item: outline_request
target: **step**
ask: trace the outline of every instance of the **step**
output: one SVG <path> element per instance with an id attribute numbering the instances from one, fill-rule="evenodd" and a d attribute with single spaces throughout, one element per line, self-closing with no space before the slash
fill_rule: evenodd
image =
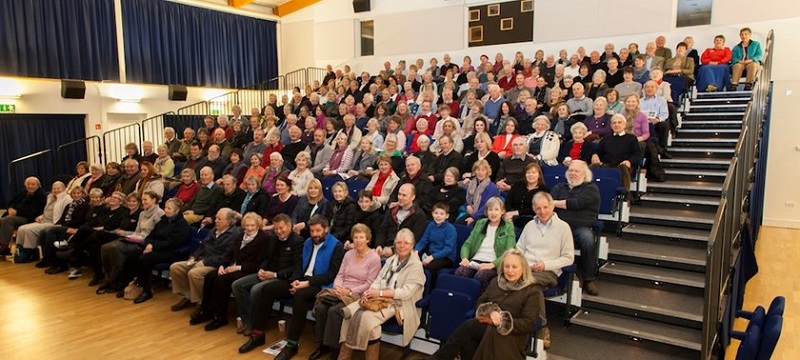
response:
<path id="1" fill-rule="evenodd" d="M 648 340 L 697 351 L 701 351 L 702 337 L 702 331 L 695 329 L 625 316 L 599 310 L 587 310 L 578 312 L 569 322 L 572 324 L 629 336 L 635 338 Z"/>
<path id="2" fill-rule="evenodd" d="M 682 194 L 720 197 L 722 194 L 722 184 L 697 181 L 685 181 L 669 180 L 665 182 L 648 182 L 648 192 L 659 193 Z"/>
<path id="3" fill-rule="evenodd" d="M 681 147 L 702 146 L 711 147 L 728 147 L 732 148 L 735 147 L 738 141 L 738 138 L 729 139 L 727 138 L 682 138 L 678 137 L 680 138 L 673 139 L 669 151 L 670 149 L 671 152 L 672 148 Z"/>
<path id="4" fill-rule="evenodd" d="M 662 226 L 647 224 L 633 223 L 627 225 L 623 230 L 623 237 L 629 234 L 636 234 L 667 238 L 667 239 L 688 240 L 704 242 L 708 242 L 710 239 L 710 231 L 704 230 L 672 226 Z"/>
<path id="5" fill-rule="evenodd" d="M 740 130 L 742 126 L 742 120 L 691 120 L 685 119 L 681 121 L 679 133 L 683 130 L 694 129 L 733 129 Z"/>
<path id="6" fill-rule="evenodd" d="M 631 262 L 668 268 L 683 269 L 693 271 L 705 271 L 706 261 L 706 244 L 690 240 L 665 241 L 661 239 L 655 239 L 649 236 L 626 233 L 622 238 L 608 237 L 609 253 L 609 260 Z"/>
<path id="7" fill-rule="evenodd" d="M 547 360 L 556 359 L 554 355 L 561 359 L 583 360 L 588 359 L 639 360 L 645 359 L 650 360 L 676 360 L 697 359 L 701 357 L 699 351 L 669 345 L 641 338 L 634 339 L 630 336 L 589 327 L 579 326 L 573 326 L 567 327 L 555 325 L 557 321 L 562 319 L 548 314 L 552 342 L 552 346 L 547 352 Z"/>
<path id="8" fill-rule="evenodd" d="M 599 292 L 597 296 L 582 294 L 582 309 L 596 309 L 678 325 L 692 327 L 698 329 L 702 327 L 703 317 L 704 288 L 693 288 L 663 283 L 656 285 L 651 281 L 607 274 L 597 278 L 594 282 Z"/>
<path id="9" fill-rule="evenodd" d="M 681 128 L 678 137 L 681 138 L 739 138 L 741 131 L 740 129 L 730 129 L 708 128 L 699 129 L 691 128 Z"/>
<path id="10" fill-rule="evenodd" d="M 727 170 L 694 169 L 688 168 L 680 168 L 670 167 L 664 169 L 668 180 L 683 180 L 692 181 L 694 180 L 718 183 L 722 183 L 727 175 Z"/>
<path id="11" fill-rule="evenodd" d="M 752 91 L 718 91 L 716 92 L 698 92 L 696 99 L 722 99 L 743 98 L 741 97 L 752 98 Z"/>
<path id="12" fill-rule="evenodd" d="M 736 117 L 743 118 L 744 116 L 744 111 L 732 111 L 710 112 L 694 112 L 690 111 L 684 115 L 684 118 L 702 118 L 707 119 Z"/>
<path id="13" fill-rule="evenodd" d="M 711 211 L 703 211 L 699 209 L 674 209 L 655 207 L 643 205 L 641 206 L 634 206 L 630 211 L 630 224 L 640 224 L 661 225 L 666 232 L 677 227 L 687 227 L 710 230 L 714 222 L 715 212 Z"/>
<path id="14" fill-rule="evenodd" d="M 735 153 L 735 148 L 713 148 L 707 147 L 685 146 L 680 147 L 669 147 L 668 150 L 673 157 L 687 157 L 696 158 L 719 159 L 725 159 L 729 162 Z"/>
<path id="15" fill-rule="evenodd" d="M 750 101 L 752 97 L 736 97 L 714 98 L 708 98 L 704 97 L 702 98 L 698 98 L 690 100 L 692 104 L 714 104 L 746 103 Z"/>
<path id="16" fill-rule="evenodd" d="M 665 169 L 675 167 L 679 168 L 692 166 L 691 167 L 707 169 L 727 170 L 729 168 L 731 161 L 722 159 L 693 158 L 681 157 L 674 157 L 671 159 L 661 159 L 661 162 Z"/>
<path id="17" fill-rule="evenodd" d="M 744 112 L 748 106 L 747 103 L 741 104 L 712 104 L 702 105 L 698 103 L 690 105 L 688 110 L 690 114 L 711 112 L 715 113 L 738 112 Z"/>
<path id="18" fill-rule="evenodd" d="M 697 288 L 705 288 L 705 275 L 702 273 L 673 269 L 643 265 L 623 262 L 608 262 L 600 268 L 600 274 L 604 273 L 641 279 L 660 282 Z"/>
<path id="19" fill-rule="evenodd" d="M 675 195 L 663 194 L 647 193 L 641 196 L 641 201 L 646 202 L 654 202 L 675 204 L 679 204 L 685 206 L 691 205 L 704 206 L 712 206 L 714 207 L 719 206 L 720 199 L 715 197 L 686 195 Z"/>

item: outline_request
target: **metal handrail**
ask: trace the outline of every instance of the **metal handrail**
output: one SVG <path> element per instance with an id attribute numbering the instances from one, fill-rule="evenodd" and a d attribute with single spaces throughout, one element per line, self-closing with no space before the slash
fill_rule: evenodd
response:
<path id="1" fill-rule="evenodd" d="M 11 161 L 9 163 L 7 166 L 7 175 L 9 187 L 11 187 L 13 183 L 13 166 L 21 162 L 34 158 L 44 155 L 54 153 L 53 149 L 46 149 L 33 153 L 29 154 Z"/>
<path id="2" fill-rule="evenodd" d="M 65 164 L 62 158 L 61 153 L 62 149 L 69 146 L 81 143 L 87 143 L 88 141 L 93 139 L 96 140 L 96 144 L 98 152 L 97 154 L 99 163 L 103 161 L 103 150 L 101 144 L 101 140 L 98 135 L 94 135 L 89 137 L 73 141 L 60 145 L 56 150 L 56 155 L 57 165 L 64 166 Z M 91 163 L 93 162 L 89 155 L 89 151 L 87 148 L 87 160 Z"/>
<path id="3" fill-rule="evenodd" d="M 208 102 L 206 101 L 201 101 L 199 102 L 187 105 L 176 110 L 175 113 L 178 115 L 186 115 L 182 113 L 189 109 L 195 108 L 199 105 L 205 105 L 205 109 L 207 110 L 208 108 Z M 201 115 L 205 115 L 209 111 L 206 111 Z"/>
<path id="4" fill-rule="evenodd" d="M 108 164 L 108 159 L 109 153 L 116 153 L 115 149 L 110 148 L 110 144 L 112 135 L 116 138 L 113 140 L 120 140 L 120 136 L 116 134 L 126 131 L 131 135 L 131 128 L 136 128 L 134 135 L 139 138 L 132 142 L 141 147 L 141 135 L 142 137 L 141 125 L 138 123 L 133 123 L 128 125 L 118 128 L 104 132 L 102 137 L 103 142 L 102 146 L 105 151 L 104 156 L 104 163 Z M 124 139 L 123 142 L 132 141 L 129 139 Z"/>

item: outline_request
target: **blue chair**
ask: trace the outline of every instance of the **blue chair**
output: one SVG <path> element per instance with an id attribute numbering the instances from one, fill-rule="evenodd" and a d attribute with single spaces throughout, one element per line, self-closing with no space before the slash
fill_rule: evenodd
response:
<path id="1" fill-rule="evenodd" d="M 745 332 L 731 331 L 731 337 L 742 341 L 746 338 L 748 333 L 750 332 L 753 327 L 763 327 L 766 317 L 765 309 L 761 306 L 757 306 L 755 310 L 752 313 L 747 327 Z"/>
<path id="2" fill-rule="evenodd" d="M 761 340 L 758 351 L 757 360 L 770 360 L 781 334 L 782 330 L 783 316 L 768 316 L 762 329 Z"/>
<path id="3" fill-rule="evenodd" d="M 350 192 L 350 196 L 355 200 L 359 199 L 358 198 L 358 194 L 360 191 L 365 189 L 369 183 L 369 181 L 355 180 L 357 179 L 352 178 L 351 179 L 347 181 L 348 188 Z"/>
<path id="4" fill-rule="evenodd" d="M 783 316 L 785 308 L 785 297 L 781 296 L 776 296 L 772 301 L 767 311 L 766 315 L 767 317 L 778 316 Z M 747 319 L 751 319 L 755 312 L 748 311 L 742 310 L 738 310 L 736 313 L 736 317 L 739 317 Z"/>
<path id="5" fill-rule="evenodd" d="M 613 168 L 599 168 L 593 170 L 594 182 L 599 188 L 601 199 L 601 205 L 599 211 L 599 219 L 615 221 L 617 223 L 616 230 L 617 236 L 621 236 L 622 228 L 622 205 L 628 190 L 621 186 L 621 173 L 619 169 Z"/>
<path id="6" fill-rule="evenodd" d="M 477 279 L 459 277 L 454 275 L 443 274 L 438 277 L 436 288 L 434 288 L 429 297 L 425 298 L 423 305 L 427 306 L 429 310 L 425 321 L 427 336 L 444 341 L 453 333 L 458 326 L 466 320 L 474 317 L 476 303 L 480 293 L 480 283 Z"/>
<path id="7" fill-rule="evenodd" d="M 330 201 L 333 201 L 332 186 L 336 183 L 343 180 L 337 176 L 332 176 L 330 177 L 322 177 L 321 181 L 323 189 L 323 196 Z"/>
<path id="8" fill-rule="evenodd" d="M 736 360 L 756 360 L 758 357 L 759 349 L 761 342 L 762 333 L 759 326 L 755 325 L 748 329 L 745 336 L 742 340 L 737 351 Z"/>

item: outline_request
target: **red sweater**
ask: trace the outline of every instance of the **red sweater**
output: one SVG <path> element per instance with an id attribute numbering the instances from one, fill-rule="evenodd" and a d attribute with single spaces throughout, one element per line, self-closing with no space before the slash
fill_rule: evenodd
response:
<path id="1" fill-rule="evenodd" d="M 731 61 L 732 55 L 730 48 L 726 47 L 722 49 L 709 48 L 704 51 L 701 57 L 701 64 L 708 64 L 711 62 L 716 62 L 722 64 L 726 64 Z"/>

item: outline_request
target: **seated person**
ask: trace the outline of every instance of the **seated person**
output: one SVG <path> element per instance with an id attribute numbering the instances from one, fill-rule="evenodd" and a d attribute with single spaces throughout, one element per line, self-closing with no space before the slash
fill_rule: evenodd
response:
<path id="1" fill-rule="evenodd" d="M 642 83 L 634 81 L 634 69 L 631 67 L 626 67 L 622 70 L 623 72 L 623 81 L 615 86 L 614 88 L 619 94 L 619 98 L 624 98 L 631 94 L 641 95 L 642 91 Z"/>
<path id="2" fill-rule="evenodd" d="M 355 177 L 360 180 L 367 180 L 377 172 L 374 169 L 378 156 L 378 149 L 373 144 L 373 140 L 367 137 L 363 137 L 361 140 L 360 147 L 353 155 L 353 168 L 346 173 L 350 177 Z M 381 141 L 381 146 L 384 144 Z"/>
<path id="3" fill-rule="evenodd" d="M 170 184 L 170 188 L 179 187 L 174 197 L 179 199 L 185 203 L 190 203 L 194 198 L 201 185 L 197 181 L 197 175 L 193 169 L 184 168 L 181 172 L 180 182 L 173 183 Z"/>
<path id="4" fill-rule="evenodd" d="M 479 297 L 476 318 L 467 320 L 461 324 L 430 358 L 437 360 L 454 360 L 459 353 L 462 359 L 521 359 L 526 357 L 526 346 L 539 314 L 545 310 L 541 306 L 545 302 L 540 288 L 537 284 L 526 258 L 522 252 L 513 248 L 504 252 L 498 263 L 500 271 L 495 271 L 485 292 Z"/>
<path id="5" fill-rule="evenodd" d="M 390 207 L 385 216 L 376 237 L 375 246 L 376 252 L 384 258 L 390 258 L 394 253 L 391 241 L 400 229 L 410 229 L 413 233 L 422 234 L 427 226 L 427 216 L 422 210 L 419 205 L 415 204 L 415 186 L 409 182 L 399 187 L 397 201 L 397 205 Z"/>
<path id="6" fill-rule="evenodd" d="M 433 191 L 433 187 L 430 181 L 422 175 L 422 167 L 420 159 L 414 156 L 409 156 L 405 162 L 406 171 L 401 177 L 400 181 L 390 197 L 388 208 L 393 208 L 397 206 L 399 194 L 399 190 L 403 184 L 410 184 L 414 185 L 415 197 L 416 202 L 422 210 L 429 213 L 431 204 L 428 198 Z M 381 238 L 376 235 L 376 243 Z"/>
<path id="7" fill-rule="evenodd" d="M 191 202 L 187 204 L 183 212 L 184 217 L 188 223 L 193 224 L 201 222 L 206 216 L 206 214 L 211 214 L 216 206 L 221 200 L 224 195 L 224 190 L 214 182 L 214 171 L 209 167 L 205 167 L 200 170 L 200 186 L 197 192 Z"/>
<path id="8" fill-rule="evenodd" d="M 572 238 L 574 242 L 574 248 L 581 249 L 581 258 L 578 264 L 578 272 L 581 279 L 582 288 L 590 295 L 597 295 L 598 291 L 594 283 L 597 266 L 597 250 L 591 225 L 597 220 L 601 201 L 598 187 L 594 184 L 592 174 L 586 162 L 575 160 L 570 164 L 566 174 L 567 183 L 558 183 L 551 192 L 558 218 L 569 224 L 572 231 Z"/>
<path id="9" fill-rule="evenodd" d="M 284 165 L 284 161 L 282 155 L 276 152 L 269 155 L 269 165 L 266 169 L 261 186 L 270 197 L 276 193 L 276 182 L 279 177 L 287 177 L 289 174 L 289 170 Z"/>
<path id="10" fill-rule="evenodd" d="M 354 223 L 366 225 L 371 231 L 370 235 L 378 233 L 383 219 L 383 213 L 381 203 L 377 201 L 371 190 L 361 190 L 358 194 L 358 210 L 354 219 Z M 352 241 L 346 241 L 344 245 L 345 249 L 349 250 L 353 248 Z"/>
<path id="11" fill-rule="evenodd" d="M 657 94 L 658 88 L 657 82 L 651 80 L 644 84 L 644 96 L 640 102 L 641 111 L 644 112 L 650 122 L 654 124 L 654 134 L 649 135 L 658 137 L 658 142 L 661 147 L 666 149 L 668 145 L 668 138 L 670 129 L 669 120 L 669 112 L 667 102 L 665 98 Z"/>
<path id="12" fill-rule="evenodd" d="M 663 70 L 659 68 L 651 69 L 650 76 L 650 80 L 656 82 L 657 86 L 657 90 L 656 95 L 662 97 L 671 105 L 674 101 L 672 95 L 671 85 L 669 82 L 663 81 Z"/>
<path id="13" fill-rule="evenodd" d="M 731 49 L 725 46 L 725 37 L 722 35 L 716 35 L 713 40 L 714 46 L 705 50 L 700 59 L 701 65 L 698 69 L 697 74 L 697 88 L 701 91 L 711 92 L 727 88 L 730 84 L 730 78 L 728 77 L 729 65 L 732 55 Z"/>
<path id="14" fill-rule="evenodd" d="M 306 151 L 308 151 L 310 155 L 312 164 L 310 169 L 315 176 L 322 176 L 322 171 L 329 162 L 333 149 L 333 148 L 326 144 L 326 134 L 324 129 L 317 129 L 314 133 L 314 139 L 312 143 L 308 145 Z"/>
<path id="15" fill-rule="evenodd" d="M 353 226 L 351 231 L 352 249 L 346 252 L 332 288 L 326 289 L 318 296 L 318 300 L 313 309 L 315 320 L 315 338 L 321 345 L 310 355 L 309 359 L 320 359 L 324 355 L 330 353 L 330 358 L 338 358 L 342 324 L 343 320 L 342 309 L 346 306 L 359 301 L 362 295 L 375 280 L 381 268 L 380 256 L 370 249 L 371 231 L 366 225 L 360 223 Z"/>
<path id="16" fill-rule="evenodd" d="M 460 214 L 457 222 L 471 225 L 476 221 L 485 216 L 486 201 L 500 194 L 497 187 L 491 180 L 491 168 L 486 160 L 479 160 L 473 166 L 472 172 L 473 178 L 464 180 L 460 184 L 462 188 L 466 189 L 466 200 L 464 213 Z"/>
<path id="17" fill-rule="evenodd" d="M 377 159 L 377 165 L 378 171 L 373 174 L 371 179 L 365 189 L 370 190 L 372 194 L 382 207 L 388 205 L 390 197 L 400 180 L 398 176 L 394 171 L 392 167 L 392 161 L 390 157 L 384 154 Z"/>
<path id="18" fill-rule="evenodd" d="M 333 195 L 333 200 L 328 205 L 324 215 L 330 222 L 330 226 L 329 233 L 343 243 L 349 239 L 350 230 L 355 223 L 354 221 L 358 206 L 354 200 L 350 197 L 350 193 L 347 185 L 344 181 L 339 181 L 333 185 L 331 190 Z"/>
<path id="19" fill-rule="evenodd" d="M 282 176 L 275 181 L 276 193 L 271 198 L 269 204 L 270 204 L 263 216 L 264 220 L 263 221 L 264 226 L 262 229 L 266 231 L 272 229 L 271 220 L 279 214 L 291 215 L 299 202 L 299 198 L 291 193 L 292 189 L 292 181 Z"/>
<path id="20" fill-rule="evenodd" d="M 63 211 L 61 216 L 56 223 L 56 226 L 46 229 L 43 234 L 42 252 L 43 258 L 36 265 L 40 268 L 49 266 L 53 261 L 55 257 L 55 243 L 61 240 L 65 240 L 72 236 L 85 223 L 90 206 L 86 200 L 86 191 L 83 187 L 79 186 L 73 188 L 70 194 L 72 200 Z"/>
<path id="21" fill-rule="evenodd" d="M 492 171 L 491 172 L 491 177 L 492 181 L 496 181 L 496 176 L 500 166 L 500 159 L 498 155 L 491 150 L 492 143 L 491 139 L 487 133 L 479 133 L 475 135 L 474 142 L 474 150 L 469 155 L 465 156 L 461 168 L 464 172 L 463 177 L 468 178 L 472 177 L 471 171 L 475 163 L 480 160 L 484 160 L 488 162 Z M 480 120 L 478 123 L 482 123 Z"/>
<path id="22" fill-rule="evenodd" d="M 622 113 L 625 117 L 627 121 L 626 132 L 635 134 L 636 136 L 643 155 L 645 151 L 647 142 L 650 138 L 650 124 L 647 118 L 647 115 L 640 110 L 640 104 L 639 97 L 633 94 L 625 99 L 624 109 Z M 660 150 L 665 153 L 665 150 Z"/>
<path id="23" fill-rule="evenodd" d="M 608 104 L 606 97 L 599 97 L 594 100 L 593 109 L 593 114 L 585 119 L 584 123 L 587 127 L 588 131 L 586 135 L 588 141 L 596 141 L 611 134 L 610 122 L 611 116 L 606 110 Z"/>
<path id="24" fill-rule="evenodd" d="M 174 176 L 174 172 L 175 166 L 174 161 L 170 155 L 168 146 L 164 144 L 160 144 L 157 149 L 158 153 L 158 157 L 153 164 L 157 173 L 164 179 L 171 178 Z"/>
<path id="25" fill-rule="evenodd" d="M 561 141 L 558 135 L 554 132 L 550 130 L 550 122 L 546 115 L 540 115 L 535 119 L 533 124 L 534 128 L 534 132 L 528 136 L 528 153 L 543 166 L 554 166 L 558 164 L 556 159 L 558 154 Z"/>
<path id="26" fill-rule="evenodd" d="M 441 152 L 435 159 L 430 167 L 428 179 L 435 185 L 437 185 L 443 181 L 443 174 L 446 169 L 450 167 L 457 167 L 461 165 L 463 157 L 458 151 L 454 149 L 454 142 L 452 136 L 444 133 L 438 141 Z"/>
<path id="27" fill-rule="evenodd" d="M 460 172 L 457 168 L 453 167 L 445 169 L 443 181 L 431 194 L 431 204 L 444 203 L 448 205 L 448 209 L 454 209 L 449 212 L 448 222 L 455 223 L 458 217 L 460 207 L 464 205 L 466 201 L 466 190 L 459 185 Z"/>
<path id="28" fill-rule="evenodd" d="M 203 328 L 207 331 L 213 331 L 228 324 L 227 316 L 228 304 L 231 294 L 233 282 L 247 275 L 254 274 L 258 271 L 260 265 L 265 259 L 268 252 L 274 246 L 269 241 L 266 233 L 260 230 L 261 216 L 254 213 L 246 213 L 242 219 L 242 231 L 238 234 L 222 259 L 221 263 L 216 270 L 206 273 L 203 280 L 203 294 L 200 306 L 200 316 L 191 318 L 190 324 L 195 325 L 211 319 L 211 321 Z M 228 212 L 232 210 L 225 208 Z"/>
<path id="29" fill-rule="evenodd" d="M 590 116 L 592 112 L 592 99 L 584 95 L 584 86 L 581 82 L 576 82 L 572 87 L 573 97 L 566 101 L 572 115 L 577 115 Z"/>
<path id="30" fill-rule="evenodd" d="M 568 107 L 565 102 L 559 101 L 558 103 L 554 104 L 551 110 L 551 118 L 552 118 L 550 131 L 552 131 L 564 142 L 568 141 L 572 139 L 570 129 L 574 124 L 580 122 L 576 119 L 570 116 Z"/>
<path id="31" fill-rule="evenodd" d="M 339 174 L 345 174 L 352 169 L 353 151 L 349 146 L 346 133 L 340 132 L 336 138 L 336 146 L 327 165 L 323 168 L 322 173 L 323 176 L 339 176 Z"/>
<path id="32" fill-rule="evenodd" d="M 752 34 L 750 29 L 746 27 L 740 30 L 739 34 L 741 42 L 734 47 L 731 52 L 731 67 L 732 77 L 731 84 L 727 90 L 732 91 L 737 89 L 739 81 L 744 71 L 746 70 L 746 80 L 744 88 L 745 91 L 750 91 L 756 78 L 763 55 L 761 44 L 757 41 L 751 39 Z"/>
<path id="33" fill-rule="evenodd" d="M 37 247 L 44 244 L 44 233 L 48 229 L 57 225 L 54 223 L 60 219 L 64 211 L 72 200 L 70 196 L 66 191 L 66 187 L 63 182 L 57 181 L 52 184 L 50 193 L 47 197 L 47 202 L 44 208 L 43 213 L 35 218 L 34 222 L 22 225 L 17 229 L 16 244 L 17 254 L 16 263 L 24 263 L 37 261 L 41 258 Z"/>
<path id="34" fill-rule="evenodd" d="M 574 260 L 574 249 L 572 231 L 569 225 L 554 214 L 554 201 L 550 193 L 540 192 L 533 196 L 532 205 L 537 216 L 525 226 L 517 243 L 517 249 L 523 253 L 532 272 L 536 287 L 541 291 L 556 286 L 563 267 L 572 265 Z M 541 332 L 545 348 L 549 348 L 549 331 L 546 327 L 547 323 L 544 300 L 541 298 L 539 318 L 541 318 L 545 327 Z"/>
<path id="35" fill-rule="evenodd" d="M 323 287 L 331 286 L 338 272 L 343 259 L 344 253 L 341 242 L 333 236 L 328 233 L 328 220 L 321 215 L 314 215 L 309 221 L 309 229 L 311 236 L 303 245 L 302 260 L 299 267 L 295 267 L 291 276 L 287 280 L 282 279 L 268 282 L 262 289 L 263 296 L 257 301 L 251 302 L 252 324 L 253 331 L 248 341 L 239 348 L 239 353 L 246 353 L 266 343 L 265 335 L 267 318 L 272 308 L 274 301 L 284 298 L 292 298 L 293 314 L 287 330 L 287 344 L 276 359 L 288 360 L 298 353 L 300 336 L 305 325 L 309 302 L 314 300 Z"/>
<path id="36" fill-rule="evenodd" d="M 599 69 L 593 73 L 592 77 L 592 81 L 586 84 L 586 96 L 591 99 L 596 99 L 598 96 L 602 96 L 608 88 L 608 86 L 605 82 L 606 80 L 606 73 L 603 69 Z"/>
<path id="37" fill-rule="evenodd" d="M 449 217 L 449 206 L 444 203 L 435 203 L 432 212 L 433 220 L 428 223 L 427 227 L 415 247 L 416 251 L 423 256 L 422 264 L 425 269 L 431 271 L 435 277 L 440 269 L 453 267 L 456 262 L 456 231 L 454 226 L 447 221 Z"/>
<path id="38" fill-rule="evenodd" d="M 492 145 L 491 151 L 497 154 L 500 159 L 510 158 L 513 153 L 512 146 L 513 148 L 513 141 L 520 136 L 517 130 L 517 121 L 513 118 L 509 118 L 504 124 L 502 128 L 504 131 L 496 136 Z"/>
<path id="39" fill-rule="evenodd" d="M 579 122 L 571 126 L 570 131 L 572 135 L 572 139 L 566 142 L 560 149 L 559 156 L 557 160 L 561 164 L 568 167 L 572 160 L 581 160 L 588 163 L 591 162 L 592 155 L 596 154 L 597 148 L 596 142 L 586 141 L 587 128 L 585 124 Z"/>
<path id="40" fill-rule="evenodd" d="M 525 170 L 525 181 L 516 182 L 508 193 L 505 204 L 506 208 L 505 218 L 512 221 L 516 228 L 522 229 L 535 216 L 534 209 L 531 205 L 535 194 L 539 192 L 549 192 L 549 188 L 546 186 L 541 168 L 537 163 L 530 163 Z"/>
<path id="41" fill-rule="evenodd" d="M 396 233 L 393 243 L 396 253 L 387 259 L 379 274 L 368 290 L 364 291 L 359 302 L 354 302 L 343 308 L 342 312 L 344 320 L 341 327 L 340 348 L 340 358 L 347 359 L 351 358 L 354 350 L 365 351 L 367 359 L 378 359 L 380 352 L 381 325 L 388 320 L 396 318 L 396 312 L 400 312 L 403 330 L 402 345 L 407 346 L 411 341 L 420 324 L 420 310 L 416 306 L 416 302 L 421 299 L 426 279 L 421 262 L 417 253 L 413 251 L 415 239 L 413 232 L 408 229 L 402 229 Z M 380 298 L 392 299 L 393 305 L 377 311 L 362 308 L 361 304 Z"/>
<path id="42" fill-rule="evenodd" d="M 524 170 L 529 163 L 537 161 L 532 156 L 528 154 L 528 145 L 526 139 L 522 137 L 514 139 L 512 146 L 513 153 L 509 158 L 502 161 L 500 167 L 497 178 L 497 188 L 502 192 L 507 192 L 516 182 L 521 181 L 524 177 Z"/>
<path id="43" fill-rule="evenodd" d="M 607 167 L 617 167 L 620 169 L 622 178 L 621 185 L 626 191 L 630 186 L 632 172 L 637 168 L 641 161 L 642 155 L 636 136 L 625 132 L 626 120 L 622 114 L 617 114 L 612 117 L 611 124 L 614 135 L 605 137 L 600 141 L 597 154 L 593 155 L 591 162 L 592 166 Z"/>
<path id="44" fill-rule="evenodd" d="M 501 255 L 507 250 L 514 248 L 516 243 L 514 226 L 510 221 L 503 218 L 504 211 L 504 204 L 502 198 L 496 197 L 489 200 L 486 205 L 487 218 L 481 219 L 476 222 L 468 238 L 461 248 L 460 253 L 461 262 L 455 272 L 456 276 L 471 277 L 478 279 L 481 284 L 481 293 L 485 290 L 491 279 L 496 277 Z"/>
<path id="45" fill-rule="evenodd" d="M 241 233 L 241 228 L 236 227 L 237 219 L 237 214 L 233 209 L 223 208 L 216 213 L 214 230 L 210 231 L 197 249 L 189 257 L 188 261 L 178 261 L 171 264 L 170 269 L 170 277 L 172 281 L 172 289 L 173 293 L 181 295 L 181 299 L 171 307 L 171 311 L 178 311 L 199 304 L 203 297 L 203 287 L 205 276 L 209 273 L 218 270 L 223 264 L 224 257 Z"/>
<path id="46" fill-rule="evenodd" d="M 634 59 L 634 65 L 633 67 L 634 73 L 633 77 L 634 81 L 638 82 L 642 84 L 650 80 L 650 69 L 646 65 L 645 54 L 639 54 Z"/>
<path id="47" fill-rule="evenodd" d="M 213 171 L 215 179 L 222 177 L 224 171 L 228 164 L 228 160 L 221 155 L 222 150 L 219 145 L 215 144 L 209 147 L 207 157 L 203 160 L 201 160 L 197 166 L 201 169 L 205 167 L 210 167 Z"/>
<path id="48" fill-rule="evenodd" d="M 304 239 L 292 231 L 292 220 L 287 216 L 283 214 L 276 216 L 273 220 L 274 227 L 272 232 L 267 232 L 268 242 L 272 249 L 259 267 L 257 273 L 247 275 L 233 282 L 231 287 L 236 299 L 238 315 L 241 319 L 241 324 L 236 333 L 246 336 L 251 336 L 253 332 L 253 324 L 252 309 L 267 310 L 267 306 L 261 302 L 265 295 L 264 290 L 272 281 L 287 281 L 296 269 L 299 270 L 302 264 L 302 256 Z M 193 316 L 201 316 L 197 311 Z"/>
<path id="49" fill-rule="evenodd" d="M 687 51 L 688 45 L 683 42 L 677 43 L 675 56 L 666 60 L 664 68 L 664 76 L 672 76 L 683 77 L 686 81 L 687 87 L 692 85 L 694 82 L 695 76 L 694 78 L 695 66 L 694 59 L 687 57 Z"/>
<path id="50" fill-rule="evenodd" d="M 310 154 L 306 151 L 300 151 L 295 157 L 296 168 L 289 173 L 287 177 L 292 180 L 293 186 L 292 193 L 299 197 L 305 196 L 307 191 L 308 186 L 311 180 L 315 178 L 313 172 L 309 169 L 310 161 Z"/>

